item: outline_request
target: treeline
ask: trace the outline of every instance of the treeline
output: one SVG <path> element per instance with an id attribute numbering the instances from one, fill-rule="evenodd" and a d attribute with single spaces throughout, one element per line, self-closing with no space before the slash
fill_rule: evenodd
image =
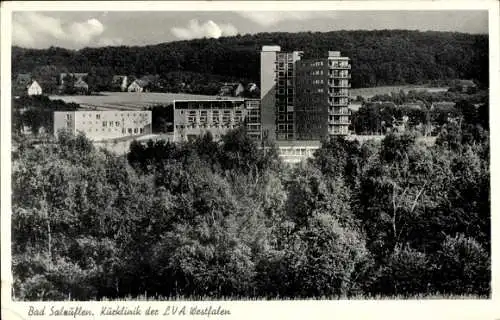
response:
<path id="1" fill-rule="evenodd" d="M 406 130 L 410 129 L 419 132 L 424 135 L 435 135 L 439 134 L 443 127 L 452 122 L 457 122 L 470 127 L 468 132 L 480 132 L 484 129 L 489 130 L 489 106 L 488 97 L 482 95 L 476 98 L 469 96 L 465 99 L 460 100 L 456 99 L 450 99 L 457 101 L 454 105 L 450 104 L 440 105 L 432 102 L 443 101 L 425 93 L 413 93 L 411 92 L 407 95 L 401 92 L 400 94 L 387 95 L 374 97 L 368 102 L 364 102 L 360 108 L 352 113 L 350 127 L 357 134 L 363 135 L 384 134 L 395 129 L 406 118 L 404 125 Z M 415 99 L 422 102 L 422 98 L 424 101 L 419 109 L 411 106 L 405 106 L 404 103 L 415 101 Z M 476 105 L 471 102 L 480 102 Z M 403 106 L 398 104 L 403 102 Z"/>
<path id="2" fill-rule="evenodd" d="M 12 177 L 12 256 L 15 299 L 31 300 L 91 299 L 132 297 L 146 294 L 156 298 L 182 297 L 186 299 L 215 298 L 321 298 L 387 296 L 411 297 L 416 295 L 441 294 L 490 296 L 490 187 L 488 134 L 480 136 L 469 135 L 467 127 L 448 124 L 433 146 L 418 144 L 412 135 L 388 135 L 381 143 L 348 141 L 341 138 L 325 141 L 310 161 L 296 168 L 284 167 L 274 147 L 262 151 L 240 130 L 229 132 L 219 144 L 208 134 L 188 143 L 149 142 L 146 146 L 134 142 L 126 159 L 95 148 L 84 136 L 73 137 L 62 134 L 56 144 L 20 148 L 13 154 Z"/>
<path id="3" fill-rule="evenodd" d="M 193 84 L 195 80 L 189 81 L 197 75 L 209 79 L 216 77 L 222 77 L 226 79 L 244 79 L 258 83 L 260 78 L 260 60 L 259 53 L 263 45 L 276 44 L 281 46 L 283 51 L 303 50 L 306 57 L 314 57 L 325 56 L 328 50 L 338 50 L 352 59 L 352 87 L 368 87 L 384 85 L 426 83 L 431 80 L 443 80 L 460 78 L 476 80 L 480 84 L 487 87 L 489 79 L 488 36 L 443 32 L 426 32 L 399 30 L 383 30 L 379 31 L 338 31 L 322 33 L 303 32 L 299 33 L 263 33 L 214 39 L 200 39 L 143 46 L 129 46 L 94 48 L 86 48 L 76 51 L 53 47 L 41 50 L 12 47 L 12 70 L 14 75 L 20 72 L 31 72 L 35 75 L 42 77 L 49 71 L 56 69 L 74 72 L 87 72 L 103 76 L 117 74 L 142 76 L 152 74 L 168 80 L 173 77 L 173 88 L 183 82 L 191 86 L 194 93 L 200 93 Z"/>
<path id="4" fill-rule="evenodd" d="M 44 132 L 48 132 L 52 133 L 54 119 L 53 112 L 56 111 L 74 111 L 80 109 L 79 105 L 75 103 L 67 103 L 61 100 L 52 100 L 45 96 L 22 96 L 16 99 L 12 99 L 11 128 L 13 137 L 18 137 L 23 133 L 30 132 L 36 136 L 40 133 Z"/>

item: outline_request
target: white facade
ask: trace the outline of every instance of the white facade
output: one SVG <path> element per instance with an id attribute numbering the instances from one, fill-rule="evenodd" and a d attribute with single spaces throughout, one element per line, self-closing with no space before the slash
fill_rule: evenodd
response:
<path id="1" fill-rule="evenodd" d="M 27 89 L 27 93 L 29 96 L 36 95 L 41 95 L 42 93 L 42 89 L 40 85 L 39 85 L 37 81 L 33 81 L 28 87 Z"/>
<path id="2" fill-rule="evenodd" d="M 143 92 L 144 89 L 136 80 L 130 84 L 128 88 L 128 92 Z"/>
<path id="3" fill-rule="evenodd" d="M 85 134 L 89 140 L 98 141 L 121 138 L 132 136 L 138 136 L 152 133 L 152 111 L 59 111 L 54 113 L 54 135 L 58 134 L 59 130 L 66 130 L 74 134 L 81 132 Z"/>

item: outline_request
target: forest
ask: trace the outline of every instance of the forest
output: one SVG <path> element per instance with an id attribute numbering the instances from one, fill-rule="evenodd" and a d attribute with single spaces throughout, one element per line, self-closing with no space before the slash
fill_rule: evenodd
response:
<path id="1" fill-rule="evenodd" d="M 336 50 L 351 58 L 353 88 L 388 85 L 436 83 L 453 79 L 472 79 L 483 87 L 488 87 L 488 36 L 445 32 L 425 32 L 401 30 L 381 30 L 377 31 L 349 31 L 285 33 L 261 33 L 253 35 L 241 35 L 216 39 L 199 39 L 144 46 L 87 48 L 75 50 L 53 47 L 46 49 L 29 49 L 17 47 L 12 47 L 12 75 L 29 71 L 47 92 L 55 91 L 59 72 L 88 72 L 89 82 L 93 90 L 102 91 L 110 89 L 111 77 L 116 74 L 140 77 L 146 75 L 158 75 L 162 80 L 160 85 L 163 91 L 212 94 L 223 81 L 260 82 L 260 60 L 259 53 L 263 45 L 273 44 L 280 45 L 283 51 L 302 50 L 306 57 L 324 57 L 328 50 Z"/>
<path id="2" fill-rule="evenodd" d="M 412 133 L 389 134 L 380 142 L 371 141 L 361 144 L 338 137 L 324 142 L 313 158 L 297 167 L 288 167 L 280 161 L 275 148 L 260 150 L 242 129 L 231 131 L 218 143 L 208 134 L 190 142 L 175 144 L 163 141 L 132 144 L 128 155 L 119 157 L 103 149 L 98 149 L 82 135 L 74 136 L 62 132 L 55 142 L 33 146 L 22 140 L 12 154 L 12 268 L 14 276 L 13 295 L 16 300 L 61 300 L 118 299 L 146 296 L 150 299 L 286 299 L 317 298 L 321 299 L 387 297 L 461 296 L 486 298 L 490 296 L 491 262 L 490 235 L 490 151 L 488 130 L 467 120 L 460 124 L 446 123 L 433 146 L 418 143 Z M 473 128 L 481 128 L 481 134 L 471 134 Z"/>

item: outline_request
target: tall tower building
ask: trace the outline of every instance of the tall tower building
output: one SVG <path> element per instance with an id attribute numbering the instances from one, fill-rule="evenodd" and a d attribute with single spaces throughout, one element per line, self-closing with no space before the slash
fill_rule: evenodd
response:
<path id="1" fill-rule="evenodd" d="M 261 106 L 261 113 L 262 135 L 263 138 L 267 138 L 273 142 L 276 138 L 276 117 L 275 113 L 276 103 L 276 74 L 277 68 L 276 64 L 277 60 L 277 53 L 282 49 L 278 46 L 263 46 L 262 49 L 260 59 L 260 68 Z"/>
<path id="2" fill-rule="evenodd" d="M 328 129 L 329 135 L 348 135 L 349 119 L 349 112 L 348 108 L 349 102 L 349 90 L 351 86 L 350 80 L 352 76 L 350 72 L 351 68 L 348 57 L 342 57 L 339 51 L 328 51 L 328 64 L 329 72 L 328 76 L 329 98 L 329 108 Z"/>
<path id="3" fill-rule="evenodd" d="M 341 56 L 339 51 L 329 51 L 327 58 L 321 58 L 301 60 L 297 64 L 296 129 L 295 135 L 297 140 L 320 140 L 329 136 L 338 135 L 348 135 L 349 113 L 348 107 L 349 103 L 350 73 L 350 69 L 349 58 Z"/>
<path id="4" fill-rule="evenodd" d="M 280 52 L 280 46 L 263 46 L 261 54 L 261 104 L 263 137 L 267 137 L 271 140 L 319 140 L 334 135 L 348 135 L 349 111 L 350 66 L 348 57 L 344 57 L 337 51 L 328 51 L 328 57 L 302 60 L 303 51 L 285 52 Z"/>
<path id="5" fill-rule="evenodd" d="M 263 137 L 267 137 L 271 140 L 295 140 L 294 108 L 296 101 L 296 62 L 300 60 L 302 53 L 301 51 L 287 52 L 280 52 L 281 48 L 278 46 L 263 46 L 261 53 L 261 104 Z"/>

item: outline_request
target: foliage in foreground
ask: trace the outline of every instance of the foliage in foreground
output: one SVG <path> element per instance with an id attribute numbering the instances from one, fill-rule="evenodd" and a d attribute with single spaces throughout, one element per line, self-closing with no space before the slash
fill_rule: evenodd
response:
<path id="1" fill-rule="evenodd" d="M 433 147 L 417 144 L 411 135 L 388 135 L 380 146 L 369 142 L 362 145 L 339 138 L 325 142 L 314 159 L 297 168 L 286 168 L 280 163 L 275 150 L 261 151 L 240 131 L 230 132 L 219 144 L 206 135 L 193 142 L 178 145 L 162 142 L 132 145 L 127 159 L 97 149 L 84 137 L 61 136 L 57 144 L 20 148 L 13 156 L 13 211 L 12 215 L 14 298 L 29 300 L 91 299 L 137 297 L 145 294 L 163 299 L 206 297 L 238 297 L 268 299 L 386 297 L 417 297 L 429 295 L 488 296 L 490 289 L 490 234 L 489 141 L 482 136 L 469 135 L 465 127 L 446 130 Z"/>

